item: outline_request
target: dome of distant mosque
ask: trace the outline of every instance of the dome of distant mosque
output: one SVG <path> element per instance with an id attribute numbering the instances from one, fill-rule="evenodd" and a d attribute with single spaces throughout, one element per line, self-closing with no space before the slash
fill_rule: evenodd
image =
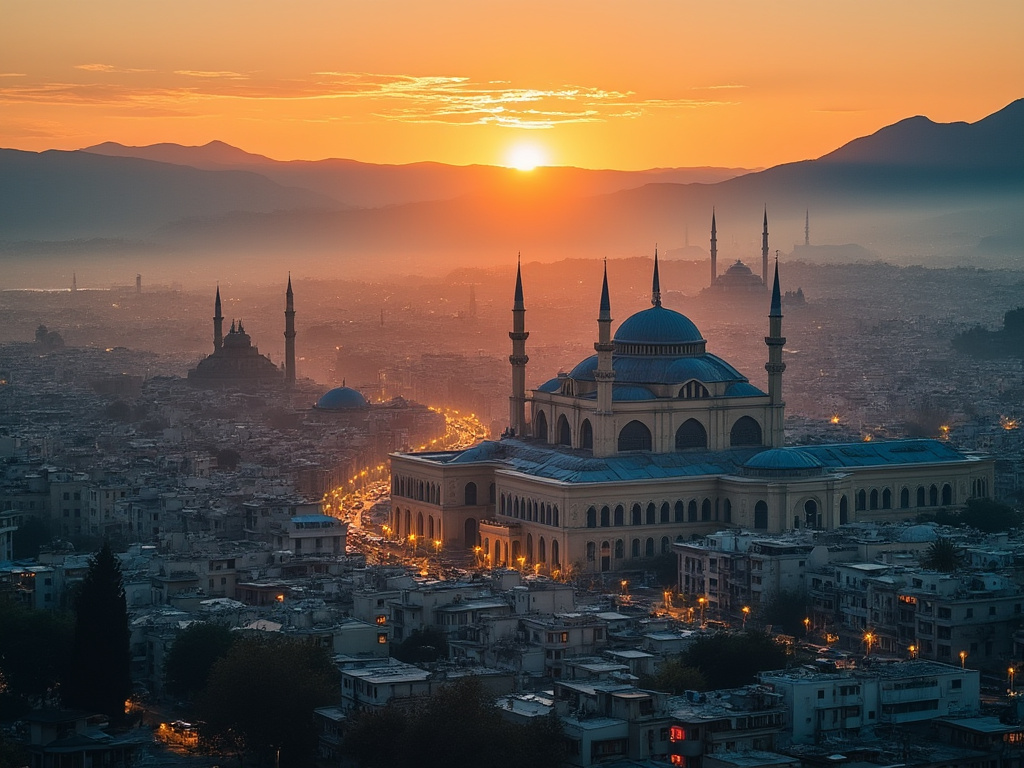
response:
<path id="1" fill-rule="evenodd" d="M 320 397 L 315 406 L 317 409 L 334 411 L 367 408 L 368 404 L 364 396 L 358 391 L 346 386 L 342 386 L 330 390 Z"/>

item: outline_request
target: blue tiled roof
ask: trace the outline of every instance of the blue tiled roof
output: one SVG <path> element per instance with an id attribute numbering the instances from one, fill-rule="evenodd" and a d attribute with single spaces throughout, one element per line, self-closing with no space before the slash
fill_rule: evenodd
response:
<path id="1" fill-rule="evenodd" d="M 561 380 L 557 377 L 545 382 L 538 387 L 537 386 L 537 391 L 546 392 L 559 392 L 561 385 Z"/>
<path id="2" fill-rule="evenodd" d="M 969 459 L 948 444 L 938 440 L 926 439 L 876 441 L 839 444 L 801 446 L 800 450 L 818 458 L 826 467 L 835 468 L 897 464 L 903 465 L 963 461 Z"/>
<path id="3" fill-rule="evenodd" d="M 616 383 L 643 384 L 681 384 L 694 379 L 707 383 L 725 382 L 748 383 L 746 378 L 733 367 L 717 356 L 709 353 L 705 353 L 698 356 L 673 358 L 614 355 L 612 361 Z M 570 378 L 586 381 L 594 381 L 594 372 L 597 367 L 597 356 L 593 355 L 579 363 L 569 374 Z M 755 388 L 751 388 L 758 394 L 764 394 Z"/>
<path id="4" fill-rule="evenodd" d="M 766 395 L 763 391 L 747 382 L 738 382 L 728 386 L 725 392 L 725 397 L 738 397 L 761 396 Z"/>
<path id="5" fill-rule="evenodd" d="M 690 319 L 682 314 L 659 305 L 632 315 L 621 324 L 614 335 L 614 341 L 619 343 L 642 344 L 683 344 L 703 341 L 701 333 Z"/>
<path id="6" fill-rule="evenodd" d="M 612 393 L 612 401 L 636 401 L 653 400 L 657 398 L 652 391 L 645 387 L 633 386 L 614 386 Z"/>
<path id="7" fill-rule="evenodd" d="M 341 410 L 367 408 L 368 404 L 363 395 L 355 389 L 343 386 L 331 389 L 318 400 L 315 407 L 321 410 Z"/>

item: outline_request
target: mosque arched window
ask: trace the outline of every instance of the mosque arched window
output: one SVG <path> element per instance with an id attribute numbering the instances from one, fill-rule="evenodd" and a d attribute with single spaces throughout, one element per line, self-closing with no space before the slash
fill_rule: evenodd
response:
<path id="1" fill-rule="evenodd" d="M 624 507 L 621 505 L 617 505 L 614 511 L 614 526 L 624 526 Z"/>
<path id="2" fill-rule="evenodd" d="M 477 503 L 477 486 L 473 481 L 466 484 L 464 493 L 465 501 L 464 499 L 465 506 L 475 506 Z"/>
<path id="3" fill-rule="evenodd" d="M 601 527 L 610 527 L 610 508 L 607 506 L 603 506 L 601 510 L 601 521 L 600 523 Z"/>
<path id="4" fill-rule="evenodd" d="M 568 421 L 564 415 L 560 415 L 558 419 L 558 425 L 557 429 L 558 439 L 558 444 L 568 446 L 572 446 L 571 431 Z"/>
<path id="5" fill-rule="evenodd" d="M 652 448 L 652 436 L 650 430 L 644 423 L 635 420 L 626 424 L 619 433 L 618 440 L 618 451 L 622 452 L 631 451 L 650 451 Z"/>
<path id="6" fill-rule="evenodd" d="M 631 542 L 631 558 L 635 559 L 640 557 L 641 547 L 641 542 L 639 538 L 634 538 Z"/>
<path id="7" fill-rule="evenodd" d="M 548 438 L 548 432 L 547 419 L 545 413 L 542 411 L 538 411 L 535 419 L 534 428 L 534 437 L 547 442 Z"/>
<path id="8" fill-rule="evenodd" d="M 587 513 L 586 523 L 588 528 L 595 528 L 597 524 L 597 512 L 595 507 L 592 506 L 588 508 Z"/>
<path id="9" fill-rule="evenodd" d="M 647 537 L 645 544 L 645 557 L 652 557 L 655 552 L 655 540 L 651 537 Z"/>
<path id="10" fill-rule="evenodd" d="M 580 436 L 579 447 L 584 450 L 593 450 L 593 429 L 589 420 L 584 420 L 580 428 Z"/>
<path id="11" fill-rule="evenodd" d="M 882 496 L 881 505 L 883 509 L 892 509 L 892 492 L 890 488 L 885 488 L 882 492 Z"/>
<path id="12" fill-rule="evenodd" d="M 622 539 L 617 539 L 615 542 L 615 553 L 614 555 L 616 559 L 624 559 L 624 543 Z"/>
<path id="13" fill-rule="evenodd" d="M 768 528 L 768 508 L 766 502 L 762 500 L 756 503 L 754 509 L 754 528 L 760 530 L 764 530 Z"/>
<path id="14" fill-rule="evenodd" d="M 669 537 L 663 536 L 661 539 L 661 554 L 667 554 L 670 552 L 671 544 Z"/>
<path id="15" fill-rule="evenodd" d="M 489 503 L 494 505 L 496 498 L 496 486 L 493 482 L 489 484 L 489 490 L 488 494 L 489 498 Z"/>
<path id="16" fill-rule="evenodd" d="M 538 562 L 542 563 L 546 563 L 547 559 L 546 546 L 545 540 L 543 536 L 540 536 L 538 542 Z"/>
<path id="17" fill-rule="evenodd" d="M 592 541 L 588 541 L 586 544 L 586 558 L 588 562 L 594 562 L 596 558 L 596 544 Z"/>
<path id="18" fill-rule="evenodd" d="M 812 499 L 805 502 L 804 508 L 805 516 L 804 527 L 812 529 L 816 529 L 820 528 L 820 519 L 817 502 Z"/>
<path id="19" fill-rule="evenodd" d="M 866 492 L 862 489 L 857 492 L 856 497 L 856 510 L 865 510 L 867 506 L 867 499 Z"/>
<path id="20" fill-rule="evenodd" d="M 698 514 L 698 508 L 696 500 L 690 500 L 687 509 L 687 522 L 696 522 Z"/>
<path id="21" fill-rule="evenodd" d="M 710 396 L 707 388 L 701 382 L 692 380 L 685 383 L 679 391 L 678 397 L 682 399 L 705 399 Z"/>
<path id="22" fill-rule="evenodd" d="M 641 525 L 642 521 L 642 510 L 640 504 L 634 504 L 631 509 L 630 521 L 630 525 L 637 526 Z"/>
<path id="23" fill-rule="evenodd" d="M 916 497 L 917 507 L 924 507 L 926 503 L 926 492 L 924 486 L 919 486 L 917 490 Z"/>
<path id="24" fill-rule="evenodd" d="M 532 533 L 527 533 L 525 555 L 527 563 L 534 563 L 534 546 Z"/>
<path id="25" fill-rule="evenodd" d="M 905 487 L 900 490 L 900 509 L 906 509 L 910 507 L 910 493 L 908 488 Z"/>
<path id="26" fill-rule="evenodd" d="M 953 503 L 952 498 L 952 488 L 950 484 L 947 483 L 942 486 L 942 504 L 945 506 L 951 505 Z"/>
<path id="27" fill-rule="evenodd" d="M 869 499 L 870 510 L 877 510 L 879 507 L 879 495 L 877 489 L 872 489 L 870 495 Z"/>
<path id="28" fill-rule="evenodd" d="M 657 511 L 654 503 L 648 503 L 646 510 L 646 515 L 645 520 L 646 524 L 651 525 L 656 524 Z"/>
<path id="29" fill-rule="evenodd" d="M 560 526 L 559 519 L 559 510 L 557 505 L 554 505 L 552 512 L 552 520 L 551 524 L 556 527 Z"/>
<path id="30" fill-rule="evenodd" d="M 849 522 L 849 516 L 848 509 L 849 505 L 846 495 L 840 497 L 839 512 L 839 524 L 843 525 Z"/>
<path id="31" fill-rule="evenodd" d="M 559 544 L 557 539 L 552 539 L 551 544 L 551 565 L 556 568 L 560 566 L 559 551 Z"/>
<path id="32" fill-rule="evenodd" d="M 660 523 L 666 524 L 670 522 L 671 512 L 671 508 L 668 502 L 663 502 L 660 513 Z"/>
<path id="33" fill-rule="evenodd" d="M 732 508 L 731 499 L 725 498 L 723 504 L 723 518 L 724 522 L 728 523 L 732 523 Z"/>
<path id="34" fill-rule="evenodd" d="M 702 501 L 701 510 L 701 520 L 706 522 L 711 520 L 711 503 L 710 499 L 706 498 Z"/>
<path id="35" fill-rule="evenodd" d="M 676 450 L 694 449 L 706 449 L 708 444 L 707 433 L 705 428 L 700 422 L 695 419 L 688 419 L 678 428 L 675 438 L 675 446 Z"/>
<path id="36" fill-rule="evenodd" d="M 749 416 L 743 416 L 734 423 L 730 433 L 730 443 L 732 447 L 745 446 L 758 446 L 762 445 L 762 432 L 761 427 L 757 421 Z"/>
<path id="37" fill-rule="evenodd" d="M 930 486 L 929 493 L 929 506 L 938 506 L 938 487 L 934 484 Z"/>
<path id="38" fill-rule="evenodd" d="M 682 500 L 676 500 L 674 507 L 674 522 L 679 523 L 684 522 L 684 505 Z"/>

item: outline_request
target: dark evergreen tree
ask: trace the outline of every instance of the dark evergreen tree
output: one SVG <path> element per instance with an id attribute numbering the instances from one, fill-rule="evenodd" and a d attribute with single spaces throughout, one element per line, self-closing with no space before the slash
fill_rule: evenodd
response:
<path id="1" fill-rule="evenodd" d="M 74 639 L 67 677 L 63 690 L 64 705 L 105 714 L 114 719 L 123 717 L 125 702 L 131 694 L 129 631 L 126 601 L 120 566 L 109 545 L 105 544 L 91 560 L 89 568 L 74 600 L 75 618 Z"/>
<path id="2" fill-rule="evenodd" d="M 931 543 L 926 551 L 922 554 L 920 562 L 923 567 L 941 572 L 950 573 L 958 569 L 963 561 L 963 554 L 951 539 L 945 538 L 939 538 Z"/>

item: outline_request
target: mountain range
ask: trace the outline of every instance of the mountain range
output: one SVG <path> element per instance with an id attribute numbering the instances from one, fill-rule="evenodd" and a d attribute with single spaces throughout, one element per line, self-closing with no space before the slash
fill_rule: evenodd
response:
<path id="1" fill-rule="evenodd" d="M 819 158 L 760 170 L 725 168 L 654 169 L 634 172 L 553 167 L 526 172 L 491 166 L 454 166 L 432 163 L 377 165 L 349 160 L 277 161 L 215 141 L 197 148 L 166 144 L 132 148 L 109 142 L 77 151 L 27 152 L 0 148 L 0 255 L 10 258 L 79 252 L 94 255 L 110 240 L 122 251 L 136 249 L 142 258 L 244 258 L 319 257 L 317 272 L 350 272 L 367 266 L 422 269 L 471 263 L 486 265 L 520 251 L 532 258 L 635 255 L 652 251 L 655 243 L 683 258 L 701 258 L 713 207 L 718 221 L 720 254 L 748 258 L 759 252 L 762 209 L 768 207 L 774 247 L 787 251 L 802 241 L 808 210 L 815 243 L 860 243 L 874 254 L 890 258 L 1019 259 L 1024 241 L 1019 213 L 1024 197 L 1024 98 L 975 123 L 937 123 L 915 116 L 853 141 Z"/>

